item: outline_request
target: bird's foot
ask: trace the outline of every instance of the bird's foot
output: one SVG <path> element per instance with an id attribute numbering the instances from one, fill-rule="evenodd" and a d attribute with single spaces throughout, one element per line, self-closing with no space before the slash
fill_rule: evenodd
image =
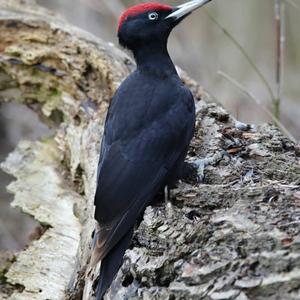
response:
<path id="1" fill-rule="evenodd" d="M 168 217 L 171 217 L 173 214 L 173 206 L 171 200 L 171 192 L 169 186 L 166 186 L 164 190 L 165 199 L 166 205 L 166 212 Z"/>
<path id="2" fill-rule="evenodd" d="M 170 188 L 167 186 L 165 186 L 164 190 L 165 202 L 167 203 L 171 201 L 171 195 Z"/>
<path id="3" fill-rule="evenodd" d="M 214 156 L 209 156 L 203 159 L 197 159 L 191 162 L 191 163 L 196 170 L 197 172 L 197 183 L 202 183 L 204 182 L 205 174 L 205 168 L 210 165 L 215 165 L 221 161 L 225 156 L 228 156 L 228 153 L 226 151 L 222 150 L 213 155 Z"/>

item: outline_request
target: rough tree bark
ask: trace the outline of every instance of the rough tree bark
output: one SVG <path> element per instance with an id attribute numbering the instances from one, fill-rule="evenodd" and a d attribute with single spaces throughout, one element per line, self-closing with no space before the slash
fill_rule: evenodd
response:
<path id="1" fill-rule="evenodd" d="M 300 187 L 300 149 L 281 134 L 273 125 L 265 124 L 256 128 L 242 125 L 217 104 L 213 103 L 197 84 L 180 71 L 183 79 L 191 88 L 195 96 L 197 108 L 197 130 L 189 152 L 189 159 L 204 158 L 204 183 L 197 185 L 182 183 L 174 190 L 172 208 L 163 204 L 147 208 L 143 221 L 137 229 L 131 247 L 126 253 L 124 263 L 109 293 L 111 299 L 300 299 Z M 22 141 L 0 166 L 17 179 L 7 188 L 16 196 L 12 205 L 33 216 L 43 227 L 41 236 L 20 253 L 0 266 L 0 299 L 40 300 L 81 299 L 85 282 L 84 271 L 90 255 L 90 237 L 94 227 L 93 214 L 93 201 L 97 160 L 105 113 L 113 93 L 122 80 L 134 67 L 132 60 L 123 52 L 91 35 L 71 26 L 59 17 L 35 5 L 33 1 L 0 1 L 0 101 L 15 101 L 25 104 L 38 113 L 43 121 L 55 128 L 55 135 L 45 140 L 34 142 Z"/>

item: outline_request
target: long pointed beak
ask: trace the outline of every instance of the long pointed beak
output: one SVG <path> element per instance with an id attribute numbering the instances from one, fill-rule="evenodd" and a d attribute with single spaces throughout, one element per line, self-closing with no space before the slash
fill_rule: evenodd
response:
<path id="1" fill-rule="evenodd" d="M 181 19 L 193 12 L 195 10 L 203 6 L 211 1 L 212 0 L 193 0 L 195 1 L 190 1 L 184 4 L 177 6 L 172 13 L 167 16 L 166 19 L 171 18 L 176 20 Z"/>

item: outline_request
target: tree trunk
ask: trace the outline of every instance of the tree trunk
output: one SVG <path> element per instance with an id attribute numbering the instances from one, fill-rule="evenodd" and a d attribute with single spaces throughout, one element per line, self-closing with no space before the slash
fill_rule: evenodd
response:
<path id="1" fill-rule="evenodd" d="M 194 93 L 197 110 L 197 130 L 190 148 L 188 160 L 203 158 L 204 184 L 182 183 L 172 192 L 172 206 L 160 205 L 147 208 L 144 218 L 136 232 L 130 249 L 126 252 L 124 263 L 109 292 L 107 299 L 300 299 L 300 210 L 300 150 L 272 125 L 246 126 L 238 122 L 217 104 L 212 103 L 210 98 L 195 82 L 180 71 L 183 80 Z M 23 251 L 0 267 L 0 299 L 40 300 L 81 299 L 85 284 L 87 295 L 93 295 L 93 285 L 86 282 L 84 274 L 89 258 L 91 235 L 94 228 L 93 209 L 96 170 L 105 113 L 111 98 L 120 82 L 135 68 L 131 58 L 116 48 L 83 31 L 68 24 L 61 18 L 29 1 L 0 1 L 0 101 L 16 101 L 24 104 L 36 111 L 44 122 L 56 130 L 53 137 L 37 142 L 22 141 L 0 166 L 17 179 L 7 187 L 15 196 L 12 205 L 33 216 L 43 227 L 42 234 Z M 95 272 L 93 280 L 98 280 Z"/>

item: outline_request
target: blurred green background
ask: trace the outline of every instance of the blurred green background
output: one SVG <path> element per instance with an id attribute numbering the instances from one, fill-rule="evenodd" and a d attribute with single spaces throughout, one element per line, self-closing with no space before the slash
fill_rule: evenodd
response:
<path id="1" fill-rule="evenodd" d="M 265 107 L 272 111 L 272 102 L 265 86 L 240 51 L 219 26 L 212 21 L 208 13 L 216 19 L 240 44 L 263 74 L 275 93 L 276 89 L 275 73 L 276 59 L 276 29 L 274 17 L 274 0 L 214 0 L 204 8 L 197 11 L 174 30 L 169 42 L 169 49 L 174 62 L 191 75 L 232 114 L 241 121 L 258 124 L 271 121 L 270 117 L 263 111 L 262 107 L 246 96 L 231 83 L 220 76 L 217 72 L 222 71 L 231 76 L 257 97 Z M 297 141 L 300 138 L 300 35 L 298 31 L 300 27 L 300 0 L 285 0 L 285 31 L 286 47 L 284 55 L 284 63 L 283 96 L 281 102 L 281 121 Z M 55 11 L 71 23 L 91 32 L 106 41 L 117 44 L 116 29 L 119 15 L 125 8 L 144 1 L 96 0 L 38 0 L 38 3 Z M 0 140 L 1 144 L 0 161 L 14 148 L 18 140 L 25 138 L 34 139 L 49 134 L 49 130 L 39 122 L 37 118 L 27 108 L 13 104 L 0 105 Z M 19 249 L 23 247 L 29 230 L 35 226 L 34 222 L 9 208 L 10 197 L 5 191 L 5 186 L 10 180 L 5 174 L 0 172 L 0 249 Z M 185 1 L 160 1 L 174 6 Z"/>

